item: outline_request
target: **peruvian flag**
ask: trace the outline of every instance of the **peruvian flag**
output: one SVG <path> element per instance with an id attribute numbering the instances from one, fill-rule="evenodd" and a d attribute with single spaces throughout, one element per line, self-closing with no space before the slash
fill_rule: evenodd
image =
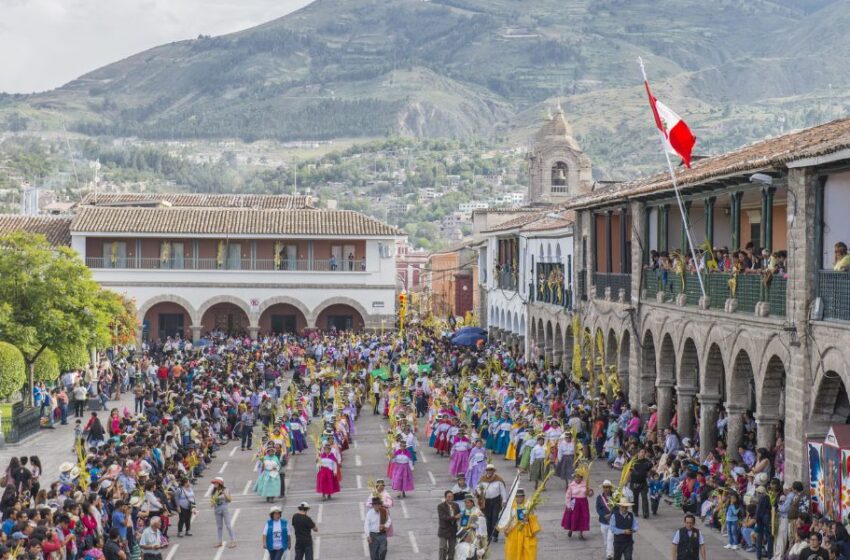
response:
<path id="1" fill-rule="evenodd" d="M 682 160 L 686 167 L 690 168 L 692 150 L 696 140 L 690 129 L 681 117 L 655 97 L 651 92 L 648 81 L 644 80 L 646 89 L 657 127 L 665 138 L 667 150 L 671 153 L 679 156 Z"/>

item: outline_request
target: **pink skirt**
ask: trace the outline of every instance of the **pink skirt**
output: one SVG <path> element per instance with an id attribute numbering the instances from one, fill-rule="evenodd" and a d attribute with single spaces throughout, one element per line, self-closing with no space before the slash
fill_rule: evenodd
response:
<path id="1" fill-rule="evenodd" d="M 392 470 L 392 490 L 399 492 L 406 492 L 414 490 L 414 486 L 413 473 L 408 462 L 408 464 L 395 464 Z"/>
<path id="2" fill-rule="evenodd" d="M 459 474 L 466 474 L 469 462 L 470 450 L 463 451 L 456 451 L 452 457 L 450 463 L 450 474 L 455 477 Z"/>
<path id="3" fill-rule="evenodd" d="M 328 495 L 334 494 L 340 492 L 340 485 L 338 479 L 330 469 L 323 467 L 318 471 L 316 478 L 316 492 L 321 494 Z"/>
<path id="4" fill-rule="evenodd" d="M 588 502 L 587 498 L 574 498 L 575 503 L 573 509 L 565 508 L 561 524 L 564 529 L 570 531 L 589 531 L 590 525 L 590 519 Z"/>

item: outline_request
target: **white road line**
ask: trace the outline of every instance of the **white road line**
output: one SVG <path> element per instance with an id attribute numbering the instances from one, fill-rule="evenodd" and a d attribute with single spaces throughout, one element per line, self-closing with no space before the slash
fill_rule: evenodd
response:
<path id="1" fill-rule="evenodd" d="M 172 559 L 175 555 L 179 547 L 179 544 L 175 544 L 171 549 L 168 554 L 166 558 L 166 560 L 172 560 Z"/>
<path id="2" fill-rule="evenodd" d="M 428 463 L 427 454 L 426 452 L 421 452 L 420 454 L 419 452 L 419 457 L 422 460 L 423 464 L 427 464 Z"/>
<path id="3" fill-rule="evenodd" d="M 356 449 L 358 449 L 358 442 L 356 441 L 353 442 L 353 447 Z"/>
<path id="4" fill-rule="evenodd" d="M 319 504 L 316 522 L 319 524 L 323 523 L 322 522 L 323 516 L 323 504 Z"/>
<path id="5" fill-rule="evenodd" d="M 368 541 L 366 535 L 363 535 L 362 538 L 364 557 L 369 558 L 370 558 Z"/>
<path id="6" fill-rule="evenodd" d="M 237 449 L 235 445 L 229 454 L 230 457 L 233 457 Z"/>
<path id="7" fill-rule="evenodd" d="M 214 560 L 220 560 L 226 547 L 227 546 L 223 543 L 221 544 L 223 545 L 219 547 L 214 557 Z"/>
<path id="8" fill-rule="evenodd" d="M 356 483 L 357 489 L 361 489 L 362 487 L 362 479 L 361 475 L 356 475 Z"/>
<path id="9" fill-rule="evenodd" d="M 389 445 L 385 438 L 383 441 L 383 442 L 386 448 L 389 448 Z"/>
<path id="10" fill-rule="evenodd" d="M 237 508 L 234 512 L 234 513 L 231 519 L 231 526 L 235 527 L 236 521 L 240 513 L 241 509 Z M 235 533 L 235 528 L 234 531 Z"/>
<path id="11" fill-rule="evenodd" d="M 355 466 L 362 466 L 362 460 L 360 456 L 359 455 L 355 455 Z"/>
<path id="12" fill-rule="evenodd" d="M 214 488 L 215 487 L 211 484 L 208 488 L 204 495 L 204 497 L 210 497 L 212 492 Z"/>
<path id="13" fill-rule="evenodd" d="M 408 519 L 410 518 L 406 504 L 404 501 L 400 501 L 402 511 L 404 519 Z"/>
<path id="14" fill-rule="evenodd" d="M 251 480 L 247 480 L 246 483 L 242 493 L 243 496 L 248 494 L 249 489 L 251 484 Z"/>
<path id="15" fill-rule="evenodd" d="M 270 557 L 268 551 L 264 551 L 263 560 L 269 560 Z"/>
<path id="16" fill-rule="evenodd" d="M 228 465 L 228 461 L 225 461 L 222 465 L 218 472 L 218 474 L 223 474 Z"/>
<path id="17" fill-rule="evenodd" d="M 432 472 L 429 469 L 428 474 L 429 478 L 432 484 L 432 485 L 436 486 L 437 483 L 435 478 Z"/>
<path id="18" fill-rule="evenodd" d="M 314 560 L 318 560 L 319 558 L 321 543 L 321 538 L 317 536 L 317 537 L 314 538 Z"/>
<path id="19" fill-rule="evenodd" d="M 286 470 L 290 471 L 294 469 L 295 460 L 295 456 L 291 456 L 287 463 Z"/>
<path id="20" fill-rule="evenodd" d="M 419 548 L 413 531 L 408 531 L 408 534 L 412 549 L 414 554 L 419 554 Z"/>
<path id="21" fill-rule="evenodd" d="M 361 501 L 359 504 L 358 502 L 359 508 L 360 518 L 362 522 L 365 518 L 365 506 Z"/>

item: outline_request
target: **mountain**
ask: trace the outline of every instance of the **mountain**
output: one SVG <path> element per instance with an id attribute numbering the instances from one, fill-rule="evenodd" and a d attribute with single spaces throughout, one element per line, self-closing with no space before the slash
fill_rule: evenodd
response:
<path id="1" fill-rule="evenodd" d="M 66 125 L 85 134 L 158 138 L 320 139 L 398 134 L 432 137 L 504 136 L 518 141 L 539 124 L 544 111 L 560 101 L 601 177 L 620 178 L 659 163 L 636 58 L 644 58 L 657 96 L 685 116 L 700 139 L 698 151 L 713 154 L 778 132 L 829 120 L 850 111 L 850 67 L 844 31 L 850 21 L 850 2 L 837 0 L 381 0 L 318 0 L 296 12 L 242 32 L 165 44 L 101 68 L 50 92 L 0 97 L 0 122 L 30 123 L 30 127 Z"/>

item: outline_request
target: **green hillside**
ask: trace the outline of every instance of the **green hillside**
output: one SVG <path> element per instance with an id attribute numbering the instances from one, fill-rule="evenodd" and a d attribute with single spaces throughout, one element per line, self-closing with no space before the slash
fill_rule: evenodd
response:
<path id="1" fill-rule="evenodd" d="M 546 107 L 561 99 L 578 137 L 603 177 L 621 178 L 657 165 L 657 151 L 647 115 L 636 58 L 643 56 L 658 94 L 688 119 L 700 139 L 699 151 L 712 154 L 782 131 L 829 120 L 850 111 L 850 66 L 844 33 L 850 21 L 850 3 L 839 0 L 387 0 L 318 0 L 304 9 L 251 29 L 220 37 L 204 37 L 160 46 L 91 72 L 58 89 L 37 95 L 0 97 L 0 122 L 55 127 L 65 122 L 70 129 L 92 135 L 164 138 L 320 139 L 401 134 L 430 137 L 500 136 L 522 141 L 538 123 Z"/>

